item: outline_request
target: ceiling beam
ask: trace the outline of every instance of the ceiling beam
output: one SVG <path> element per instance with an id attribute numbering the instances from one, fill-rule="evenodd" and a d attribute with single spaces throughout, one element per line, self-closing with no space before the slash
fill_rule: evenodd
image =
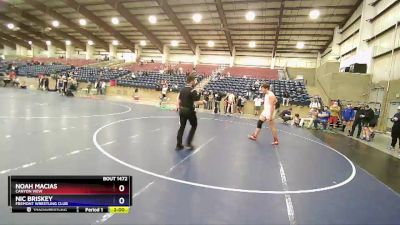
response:
<path id="1" fill-rule="evenodd" d="M 94 41 L 95 45 L 96 45 L 103 48 L 103 49 L 108 50 L 109 47 L 108 44 L 90 32 L 80 27 L 69 19 L 52 9 L 47 7 L 47 6 L 40 2 L 36 0 L 24 0 L 25 3 L 28 4 L 32 5 L 35 9 L 47 14 L 55 19 L 59 20 L 60 22 L 61 23 L 70 28 L 75 30 L 87 38 L 93 41 Z"/>
<path id="2" fill-rule="evenodd" d="M 47 35 L 43 33 L 38 32 L 34 30 L 30 27 L 18 22 L 3 14 L 0 14 L 0 20 L 2 20 L 13 23 L 21 29 L 29 33 L 38 37 L 39 38 L 46 40 L 50 40 L 54 46 L 60 49 L 65 50 L 66 50 L 66 48 L 65 43 L 63 43 L 54 38 Z"/>
<path id="3" fill-rule="evenodd" d="M 123 17 L 133 26 L 147 38 L 151 43 L 155 45 L 160 52 L 163 53 L 163 45 L 161 41 L 151 32 L 132 14 L 123 5 L 118 2 L 118 0 L 104 0 L 110 5 Z"/>
<path id="4" fill-rule="evenodd" d="M 290 36 L 307 37 L 315 37 L 319 38 L 324 37 L 331 37 L 331 35 L 329 34 L 303 34 L 295 33 L 293 34 L 280 34 L 281 38 L 283 36 Z M 255 36 L 259 36 L 263 37 L 265 36 L 269 36 L 269 34 L 246 34 L 243 33 L 239 34 L 235 34 L 232 36 L 248 36 L 250 37 Z"/>
<path id="5" fill-rule="evenodd" d="M 167 1 L 168 0 L 156 0 L 156 1 L 163 11 L 168 17 L 171 21 L 176 27 L 183 37 L 185 41 L 194 54 L 195 54 L 196 45 L 192 38 L 189 34 L 188 32 L 182 24 L 179 19 L 176 15 L 175 13 L 169 5 Z"/>
<path id="6" fill-rule="evenodd" d="M 9 47 L 10 47 L 15 50 L 16 48 L 16 44 L 11 41 L 8 40 L 1 37 L 0 38 L 0 43 Z"/>
<path id="7" fill-rule="evenodd" d="M 228 29 L 227 19 L 226 19 L 223 7 L 222 2 L 221 0 L 216 0 L 216 6 L 221 23 L 223 31 L 224 31 L 225 35 L 228 45 L 230 53 L 231 57 L 232 56 L 233 50 L 233 43 L 230 32 Z"/>
<path id="8" fill-rule="evenodd" d="M 282 18 L 284 10 L 285 4 L 285 0 L 281 0 L 280 5 L 280 12 L 278 20 L 278 22 L 276 30 L 275 39 L 272 54 L 272 58 L 275 58 L 277 46 L 278 46 L 279 35 L 281 27 L 282 22 Z"/>
<path id="9" fill-rule="evenodd" d="M 283 31 L 328 31 L 333 32 L 333 28 L 321 28 L 305 27 L 291 28 L 284 27 L 280 27 L 280 30 Z M 240 31 L 244 32 L 259 31 L 276 31 L 276 28 L 244 28 L 240 27 L 236 28 L 229 27 L 223 29 L 227 29 L 230 31 Z M 189 31 L 221 31 L 220 29 L 212 28 L 190 28 Z M 155 29 L 152 31 L 166 31 L 163 29 Z"/>
<path id="10" fill-rule="evenodd" d="M 285 10 L 309 10 L 313 9 L 326 10 L 336 9 L 341 10 L 350 10 L 353 5 L 341 5 L 331 6 L 328 5 L 324 6 L 313 6 L 309 7 L 307 6 L 289 7 L 285 7 Z M 245 9 L 239 9 L 236 5 L 232 5 L 234 6 L 228 8 L 236 8 L 234 9 L 228 9 L 224 11 L 229 12 L 237 12 L 244 13 L 249 10 L 266 11 L 279 11 L 281 7 L 256 7 L 246 6 Z M 215 6 L 211 3 L 206 4 L 202 3 L 199 4 L 195 3 L 189 3 L 179 2 L 179 5 L 169 5 L 178 11 L 184 11 L 176 14 L 185 13 L 189 12 L 184 12 L 185 7 L 189 7 L 194 8 L 199 7 L 210 7 Z M 156 10 L 159 8 L 156 6 L 143 5 L 141 6 L 131 6 L 133 7 L 125 6 L 129 10 L 139 10 L 143 9 L 150 10 Z M 102 13 L 108 11 L 99 7 L 99 9 L 94 9 L 93 12 L 98 13 Z M 229 2 L 225 2 L 223 4 L 228 5 L 237 4 L 233 2 L 235 1 Z M 198 11 L 198 13 L 206 13 L 213 12 L 212 8 L 210 11 Z M 119 1 L 121 4 L 126 3 L 130 4 L 127 2 L 123 2 Z M 83 4 L 86 6 L 88 4 Z"/>
<path id="11" fill-rule="evenodd" d="M 123 46 L 133 52 L 135 52 L 135 48 L 134 46 L 135 44 L 121 34 L 110 25 L 105 22 L 99 18 L 93 13 L 89 10 L 83 5 L 81 5 L 77 2 L 74 0 L 66 0 L 65 3 L 68 6 L 72 8 L 82 15 L 87 18 L 91 21 L 96 24 L 101 28 L 115 37 L 122 45 Z"/>
<path id="12" fill-rule="evenodd" d="M 17 44 L 26 48 L 30 49 L 30 45 L 26 42 L 17 37 L 14 37 L 2 32 L 0 32 L 0 38 L 4 39 L 10 42 Z"/>
<path id="13" fill-rule="evenodd" d="M 5 10 L 6 12 L 10 12 L 16 14 L 26 20 L 34 23 L 39 26 L 43 28 L 46 28 L 50 26 L 48 24 L 34 16 L 25 11 L 23 11 L 15 7 L 8 3 L 3 1 L 3 3 L 6 9 Z M 69 35 L 70 34 L 65 33 L 59 29 L 52 29 L 51 32 L 65 39 L 66 40 L 70 40 L 74 45 L 75 46 L 83 50 L 85 50 L 86 46 L 87 45 L 74 37 Z"/>

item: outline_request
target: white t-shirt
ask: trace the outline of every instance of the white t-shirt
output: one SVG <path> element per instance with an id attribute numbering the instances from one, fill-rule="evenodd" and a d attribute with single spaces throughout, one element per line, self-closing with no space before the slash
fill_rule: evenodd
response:
<path id="1" fill-rule="evenodd" d="M 168 86 L 163 86 L 162 90 L 162 94 L 167 94 L 168 88 Z"/>
<path id="2" fill-rule="evenodd" d="M 263 100 L 260 98 L 256 98 L 255 100 L 254 98 L 255 105 L 256 107 L 260 107 L 262 103 Z"/>

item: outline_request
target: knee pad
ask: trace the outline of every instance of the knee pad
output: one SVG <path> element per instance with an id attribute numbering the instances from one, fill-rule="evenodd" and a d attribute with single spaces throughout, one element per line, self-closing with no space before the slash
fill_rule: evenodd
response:
<path id="1" fill-rule="evenodd" d="M 261 129 L 262 127 L 263 121 L 262 120 L 258 120 L 257 124 L 257 128 Z"/>

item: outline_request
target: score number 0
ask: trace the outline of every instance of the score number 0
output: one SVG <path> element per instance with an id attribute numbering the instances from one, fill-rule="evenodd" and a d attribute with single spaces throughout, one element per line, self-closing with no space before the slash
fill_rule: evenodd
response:
<path id="1" fill-rule="evenodd" d="M 125 186 L 123 185 L 119 185 L 119 188 L 118 188 L 120 192 L 124 192 L 125 190 Z M 125 203 L 125 199 L 122 197 L 120 197 L 119 200 L 119 204 L 123 205 Z"/>

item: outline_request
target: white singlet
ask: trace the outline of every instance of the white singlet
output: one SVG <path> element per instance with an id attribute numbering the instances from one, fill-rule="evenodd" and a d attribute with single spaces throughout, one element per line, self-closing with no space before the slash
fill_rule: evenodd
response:
<path id="1" fill-rule="evenodd" d="M 264 107 L 263 111 L 261 115 L 265 117 L 267 119 L 272 119 L 274 115 L 273 115 L 274 113 L 273 112 L 271 116 L 271 107 L 275 107 L 272 105 L 271 105 L 270 101 L 270 97 L 275 97 L 274 93 L 270 91 L 269 90 L 267 94 L 265 94 L 264 101 Z"/>

